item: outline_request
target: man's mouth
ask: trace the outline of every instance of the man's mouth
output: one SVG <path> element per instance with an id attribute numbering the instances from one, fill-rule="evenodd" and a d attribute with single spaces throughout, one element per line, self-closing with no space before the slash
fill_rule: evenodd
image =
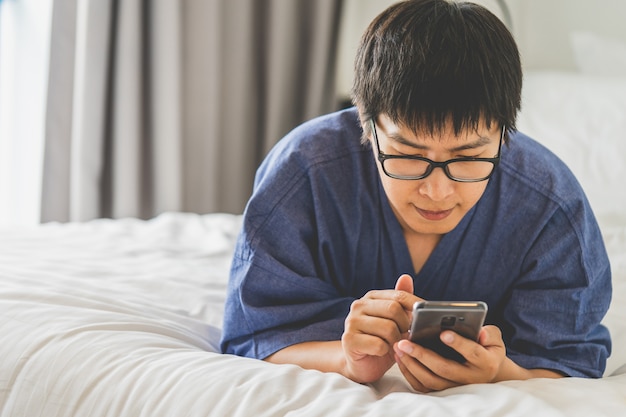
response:
<path id="1" fill-rule="evenodd" d="M 444 219 L 448 217 L 452 213 L 453 209 L 435 211 L 422 209 L 416 207 L 417 212 L 425 219 L 431 221 L 439 221 Z"/>

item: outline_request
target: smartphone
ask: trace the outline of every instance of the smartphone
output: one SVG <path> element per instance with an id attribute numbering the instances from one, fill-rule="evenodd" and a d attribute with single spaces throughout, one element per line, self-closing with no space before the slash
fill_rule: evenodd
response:
<path id="1" fill-rule="evenodd" d="M 446 358 L 455 360 L 461 363 L 465 362 L 465 358 L 456 351 L 443 343 L 440 339 L 440 333 L 445 330 L 451 330 L 466 338 L 477 341 L 480 330 L 483 326 L 487 311 L 487 304 L 481 301 L 420 301 L 413 304 L 413 316 L 409 339 L 413 342 L 419 344 L 433 351 Z"/>

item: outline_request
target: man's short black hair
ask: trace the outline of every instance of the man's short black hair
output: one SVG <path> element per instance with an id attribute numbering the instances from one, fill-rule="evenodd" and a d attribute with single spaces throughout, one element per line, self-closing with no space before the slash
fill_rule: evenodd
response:
<path id="1" fill-rule="evenodd" d="M 355 78 L 352 93 L 353 102 L 358 108 L 364 120 L 385 113 L 395 123 L 401 123 L 416 132 L 426 132 L 433 134 L 440 132 L 452 121 L 455 134 L 466 128 L 475 129 L 483 119 L 489 128 L 494 123 L 515 130 L 515 123 L 521 100 L 522 72 L 518 48 L 511 34 L 503 23 L 484 7 L 471 3 L 442 0 L 409 0 L 391 6 L 374 19 L 362 37 L 355 61 Z"/>

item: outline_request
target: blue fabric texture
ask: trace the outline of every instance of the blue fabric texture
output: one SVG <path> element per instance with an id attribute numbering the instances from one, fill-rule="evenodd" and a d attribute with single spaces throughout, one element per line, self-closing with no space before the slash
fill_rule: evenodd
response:
<path id="1" fill-rule="evenodd" d="M 609 307 L 611 295 L 611 271 L 600 231 L 585 195 L 570 170 L 546 148 L 519 132 L 502 149 L 502 159 L 477 205 L 469 211 L 455 229 L 444 236 L 420 272 L 414 275 L 410 255 L 400 226 L 391 209 L 381 184 L 371 147 L 361 144 L 362 131 L 355 108 L 311 120 L 292 131 L 275 146 L 258 170 L 253 195 L 247 205 L 232 264 L 221 345 L 223 352 L 262 359 L 285 347 L 308 341 L 340 340 L 351 302 L 373 289 L 390 289 L 403 272 L 413 275 L 416 296 L 431 300 L 484 300 L 489 306 L 487 322 L 501 328 L 509 357 L 525 368 L 549 368 L 572 376 L 601 377 L 611 348 L 609 332 L 600 322 Z"/>

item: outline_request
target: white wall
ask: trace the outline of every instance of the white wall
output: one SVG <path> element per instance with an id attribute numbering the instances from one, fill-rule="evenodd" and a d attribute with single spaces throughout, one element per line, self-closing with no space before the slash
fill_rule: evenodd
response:
<path id="1" fill-rule="evenodd" d="M 356 53 L 361 35 L 365 30 L 370 22 L 379 13 L 392 4 L 397 0 L 345 0 L 340 30 L 339 39 L 336 86 L 339 97 L 348 97 L 352 83 L 353 63 Z"/>
<path id="2" fill-rule="evenodd" d="M 626 44 L 626 25 L 623 21 L 626 17 L 626 1 L 621 0 L 507 0 L 513 16 L 513 31 L 521 51 L 525 70 L 546 69 L 575 70 L 574 59 L 570 44 L 570 34 L 574 31 L 588 31 L 607 37 L 620 40 Z"/>

